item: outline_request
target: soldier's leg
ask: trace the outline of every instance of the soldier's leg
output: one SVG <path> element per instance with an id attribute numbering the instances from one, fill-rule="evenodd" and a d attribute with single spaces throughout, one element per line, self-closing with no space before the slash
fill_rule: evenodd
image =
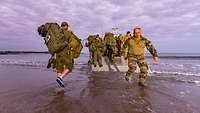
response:
<path id="1" fill-rule="evenodd" d="M 97 55 L 98 59 L 98 63 L 99 67 L 100 67 L 104 66 L 102 64 L 102 54 L 99 50 L 98 53 L 98 57 Z"/>
<path id="2" fill-rule="evenodd" d="M 112 50 L 110 48 L 108 51 L 108 57 L 110 61 L 111 63 L 112 61 Z"/>
<path id="3" fill-rule="evenodd" d="M 139 85 L 144 86 L 144 83 L 147 77 L 148 73 L 148 65 L 145 59 L 146 58 L 143 58 L 138 60 L 138 65 L 140 69 L 139 81 Z"/>
<path id="4" fill-rule="evenodd" d="M 64 64 L 62 73 L 60 77 L 60 78 L 64 78 L 69 72 L 71 72 L 74 65 L 73 53 L 68 52 L 70 53 L 68 54 L 63 55 L 62 59 L 62 63 Z"/>
<path id="5" fill-rule="evenodd" d="M 127 59 L 128 55 L 128 48 L 125 48 L 124 52 L 125 50 L 124 54 L 124 58 Z"/>
<path id="6" fill-rule="evenodd" d="M 71 71 L 69 69 L 65 67 L 63 71 L 59 77 L 62 79 Z"/>
<path id="7" fill-rule="evenodd" d="M 62 74 L 63 73 L 58 70 L 56 70 L 57 76 L 58 77 L 60 77 Z"/>
<path id="8" fill-rule="evenodd" d="M 88 64 L 91 64 L 92 54 L 92 53 L 89 49 L 89 59 Z"/>
<path id="9" fill-rule="evenodd" d="M 58 76 L 56 80 L 60 85 L 61 87 L 65 87 L 64 82 L 62 79 L 68 75 L 72 70 L 74 62 L 73 63 L 73 59 L 72 58 L 70 62 L 70 59 L 68 59 L 68 63 L 66 64 L 65 64 L 62 72 L 60 76 L 59 77 Z M 66 61 L 64 62 L 66 63 Z"/>
<path id="10" fill-rule="evenodd" d="M 94 52 L 92 51 L 90 51 L 90 64 L 93 64 L 94 62 Z"/>
<path id="11" fill-rule="evenodd" d="M 96 67 L 98 58 L 98 54 L 96 50 L 94 53 L 93 51 L 93 61 L 94 67 Z"/>
<path id="12" fill-rule="evenodd" d="M 113 50 L 111 46 L 109 46 L 108 51 L 108 57 L 110 62 L 113 62 L 112 55 L 113 57 Z"/>
<path id="13" fill-rule="evenodd" d="M 60 77 L 62 74 L 64 65 L 62 61 L 62 59 L 60 55 L 57 55 L 55 62 L 55 66 L 57 75 L 57 77 Z"/>
<path id="14" fill-rule="evenodd" d="M 129 57 L 128 60 L 128 66 L 129 68 L 127 72 L 126 73 L 125 79 L 128 81 L 131 81 L 132 75 L 134 74 L 137 67 L 137 59 L 133 57 Z"/>
<path id="15" fill-rule="evenodd" d="M 114 45 L 112 48 L 113 53 L 112 51 L 112 58 L 114 61 L 114 57 L 115 57 L 117 53 L 117 49 Z"/>
<path id="16" fill-rule="evenodd" d="M 64 67 L 64 64 L 60 61 L 63 61 L 59 58 L 57 58 L 56 61 L 56 67 L 57 77 L 56 81 L 58 82 L 59 86 L 64 87 L 64 83 L 61 76 L 62 76 L 62 73 L 64 69 L 63 65 Z"/>

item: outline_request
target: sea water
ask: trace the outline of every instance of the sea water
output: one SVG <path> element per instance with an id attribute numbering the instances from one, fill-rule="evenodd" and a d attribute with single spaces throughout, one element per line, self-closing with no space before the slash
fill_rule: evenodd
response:
<path id="1" fill-rule="evenodd" d="M 160 59 L 159 63 L 154 63 L 151 56 L 147 55 L 147 60 L 150 70 L 150 75 L 155 76 L 163 75 L 170 76 L 172 75 L 177 76 L 187 76 L 187 79 L 188 80 L 183 80 L 186 81 L 200 83 L 200 81 L 199 76 L 200 78 L 200 54 L 195 54 L 177 53 L 165 53 L 161 54 L 158 55 L 160 55 Z M 50 57 L 50 55 L 45 53 L 35 53 L 25 54 L 19 53 L 21 54 L 12 54 L 0 55 L 0 65 L 5 65 L 22 66 L 26 66 L 36 68 L 46 68 L 48 60 Z M 75 68 L 85 67 L 86 68 L 88 67 L 87 63 L 88 63 L 89 56 L 90 55 L 82 53 L 79 58 L 75 60 Z M 199 80 L 194 80 L 192 79 L 194 78 L 198 78 Z M 189 80 L 188 77 L 190 78 Z"/>

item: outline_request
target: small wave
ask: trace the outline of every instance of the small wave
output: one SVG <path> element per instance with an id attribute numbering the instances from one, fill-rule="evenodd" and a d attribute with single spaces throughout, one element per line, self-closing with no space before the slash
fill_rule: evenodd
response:
<path id="1" fill-rule="evenodd" d="M 158 66 L 162 67 L 160 66 L 165 67 L 180 67 L 178 68 L 187 67 L 200 67 L 200 65 L 198 64 L 194 64 L 190 63 L 192 64 L 186 63 L 179 64 L 171 63 L 159 63 L 159 65 L 155 65 L 155 63 L 149 63 L 149 65 L 154 66 Z"/>
<path id="2" fill-rule="evenodd" d="M 17 61 L 12 59 L 1 59 L 0 62 L 0 64 L 7 65 L 11 65 L 26 66 L 41 67 L 46 67 L 47 66 L 47 62 L 36 61 L 32 61 L 18 60 Z M 87 65 L 87 63 L 83 62 L 75 62 L 75 65 Z"/>
<path id="3" fill-rule="evenodd" d="M 165 72 L 161 71 L 163 72 L 157 71 L 151 71 L 151 73 L 154 73 L 149 75 L 157 77 L 159 76 L 160 77 L 164 77 L 171 78 L 171 80 L 174 80 L 178 82 L 185 83 L 189 83 L 194 84 L 199 86 L 200 85 L 200 81 L 199 78 L 200 80 L 199 76 L 200 78 L 200 73 L 196 73 L 186 72 L 188 73 L 184 72 Z M 155 74 L 157 75 L 154 75 Z"/>
<path id="4" fill-rule="evenodd" d="M 41 67 L 45 67 L 46 65 L 47 64 L 39 61 L 26 61 L 20 60 L 16 61 L 8 59 L 2 59 L 0 62 L 0 64 L 8 65 L 12 65 L 25 66 Z"/>
<path id="5" fill-rule="evenodd" d="M 200 81 L 196 80 L 194 81 L 190 80 L 192 81 L 188 81 L 186 82 L 194 83 L 198 85 L 200 85 Z"/>
<path id="6" fill-rule="evenodd" d="M 200 73 L 184 72 L 176 72 L 162 71 L 157 71 L 151 70 L 150 73 L 157 74 L 168 74 L 179 75 L 192 76 L 200 76 Z"/>
<path id="7" fill-rule="evenodd" d="M 198 85 L 200 85 L 200 80 L 192 80 L 184 79 L 186 80 L 182 79 L 178 79 L 179 82 L 190 83 Z"/>
<path id="8" fill-rule="evenodd" d="M 191 60 L 189 59 L 198 60 L 200 59 L 200 56 L 160 56 L 160 58 L 169 59 L 186 59 Z M 147 58 L 151 58 L 151 56 L 146 56 Z"/>
<path id="9" fill-rule="evenodd" d="M 180 67 L 184 67 L 184 65 L 182 64 L 180 64 L 176 66 Z"/>

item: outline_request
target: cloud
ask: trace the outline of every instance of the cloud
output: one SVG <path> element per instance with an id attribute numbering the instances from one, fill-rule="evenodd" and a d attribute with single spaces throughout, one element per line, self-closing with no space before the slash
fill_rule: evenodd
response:
<path id="1" fill-rule="evenodd" d="M 98 33 L 103 34 L 104 32 L 111 31 L 111 27 L 119 27 L 120 33 L 126 33 L 126 31 L 131 30 L 136 26 L 141 26 L 143 30 L 144 35 L 148 37 L 164 51 L 169 49 L 170 47 L 162 46 L 162 42 L 163 43 L 174 41 L 178 41 L 190 38 L 190 44 L 192 49 L 193 47 L 195 52 L 200 47 L 196 48 L 196 43 L 192 44 L 193 40 L 198 40 L 200 35 L 199 33 L 200 25 L 200 3 L 193 0 L 188 1 L 184 0 L 154 0 L 150 1 L 146 0 L 141 0 L 137 1 L 129 0 L 124 1 L 120 0 L 62 0 L 58 1 L 54 0 L 41 0 L 37 1 L 31 0 L 1 0 L 0 3 L 1 4 L 0 9 L 0 38 L 5 43 L 1 42 L 1 49 L 5 49 L 9 46 L 13 46 L 13 48 L 20 49 L 28 48 L 34 50 L 46 50 L 45 46 L 39 45 L 42 41 L 37 34 L 36 30 L 38 26 L 47 22 L 56 22 L 60 23 L 63 21 L 68 21 L 72 30 L 81 38 L 84 39 L 90 34 Z M 22 42 L 27 43 L 24 47 L 20 45 L 14 43 L 20 43 Z M 184 48 L 184 46 L 180 44 L 180 48 Z M 34 45 L 29 42 L 34 42 Z M 172 49 L 177 49 L 175 48 L 170 48 Z"/>

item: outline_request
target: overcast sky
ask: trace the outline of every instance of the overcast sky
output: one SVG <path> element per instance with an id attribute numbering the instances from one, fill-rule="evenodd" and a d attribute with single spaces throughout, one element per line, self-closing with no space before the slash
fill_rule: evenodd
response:
<path id="1" fill-rule="evenodd" d="M 63 21 L 68 21 L 72 30 L 79 38 L 84 39 L 90 34 L 98 33 L 103 34 L 104 32 L 111 31 L 111 27 L 118 27 L 120 33 L 125 34 L 127 30 L 132 30 L 134 27 L 139 26 L 143 29 L 143 35 L 152 41 L 155 46 L 160 53 L 167 52 L 192 53 L 200 53 L 200 0 L 0 0 L 0 50 L 24 50 L 43 51 L 47 50 L 45 45 L 43 43 L 43 39 L 38 35 L 36 27 L 47 22 L 58 22 L 59 24 Z"/>

